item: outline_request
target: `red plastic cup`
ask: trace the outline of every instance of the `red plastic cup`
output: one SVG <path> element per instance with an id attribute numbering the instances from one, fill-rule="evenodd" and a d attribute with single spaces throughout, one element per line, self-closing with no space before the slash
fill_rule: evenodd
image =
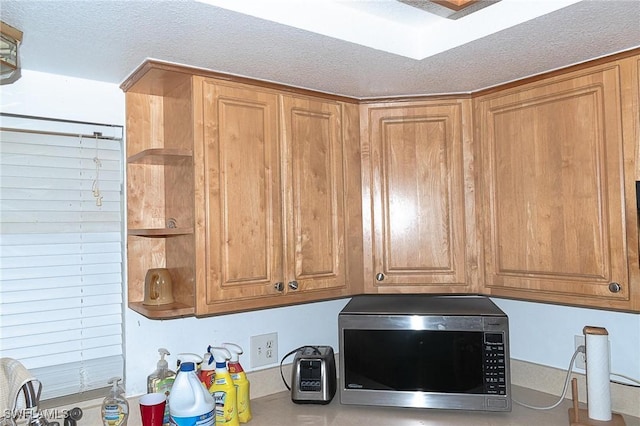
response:
<path id="1" fill-rule="evenodd" d="M 143 426 L 162 426 L 164 417 L 166 401 L 166 395 L 163 393 L 150 393 L 141 396 L 139 400 L 142 423 Z"/>

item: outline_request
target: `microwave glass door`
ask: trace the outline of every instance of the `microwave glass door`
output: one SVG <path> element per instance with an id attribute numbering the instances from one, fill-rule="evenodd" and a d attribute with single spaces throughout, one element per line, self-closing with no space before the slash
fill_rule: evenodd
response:
<path id="1" fill-rule="evenodd" d="M 483 394 L 483 332 L 416 330 L 360 330 L 344 329 L 344 341 L 345 387 L 355 389 L 414 391 L 448 393 Z"/>

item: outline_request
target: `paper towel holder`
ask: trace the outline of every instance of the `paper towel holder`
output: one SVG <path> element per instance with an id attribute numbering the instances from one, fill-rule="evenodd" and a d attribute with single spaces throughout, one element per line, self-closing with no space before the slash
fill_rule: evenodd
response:
<path id="1" fill-rule="evenodd" d="M 587 372 L 586 376 L 588 386 L 587 409 L 580 409 L 578 406 L 579 398 L 576 378 L 572 378 L 572 406 L 568 411 L 570 426 L 600 426 L 604 425 L 619 426 L 625 426 L 625 422 L 622 416 L 616 413 L 612 413 L 610 409 L 610 396 L 608 392 L 605 401 L 599 401 L 590 407 L 591 399 L 589 381 L 591 378 L 595 378 L 596 387 L 600 379 L 606 380 L 608 391 L 610 387 L 608 367 L 603 371 L 595 372 L 596 370 L 589 370 L 589 339 L 602 339 L 608 345 L 607 335 L 609 335 L 605 327 L 584 326 L 583 332 L 585 336 L 587 364 L 586 365 Z M 607 410 L 611 415 L 610 420 L 596 420 L 591 418 L 591 409 L 598 415 L 598 408 L 602 408 L 603 404 L 607 406 Z M 595 350 L 594 354 L 596 360 L 603 359 L 597 355 L 603 355 L 602 351 Z M 608 349 L 605 349 L 606 358 L 608 361 Z M 594 364 L 594 369 L 599 364 Z M 600 377 L 602 373 L 604 376 Z"/>
<path id="2" fill-rule="evenodd" d="M 571 382 L 572 384 L 572 406 L 568 411 L 570 426 L 595 426 L 602 425 L 621 426 L 625 426 L 626 424 L 623 417 L 617 413 L 612 413 L 612 419 L 608 421 L 591 420 L 588 416 L 588 411 L 586 408 L 582 409 L 578 407 L 578 400 L 579 402 L 577 383 L 577 379 L 573 378 Z"/>

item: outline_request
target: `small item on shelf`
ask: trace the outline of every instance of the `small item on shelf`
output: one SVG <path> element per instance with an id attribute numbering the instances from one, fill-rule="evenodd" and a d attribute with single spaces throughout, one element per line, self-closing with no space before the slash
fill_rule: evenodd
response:
<path id="1" fill-rule="evenodd" d="M 162 305 L 174 303 L 173 292 L 173 285 L 171 276 L 169 270 L 165 268 L 155 268 L 147 270 L 145 279 L 144 298 L 143 305 Z"/>

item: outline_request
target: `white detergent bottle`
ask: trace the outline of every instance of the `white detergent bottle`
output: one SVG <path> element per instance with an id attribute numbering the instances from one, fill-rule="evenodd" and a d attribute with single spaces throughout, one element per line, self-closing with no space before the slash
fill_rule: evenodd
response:
<path id="1" fill-rule="evenodd" d="M 200 381 L 195 371 L 195 364 L 192 362 L 182 362 L 173 384 L 169 399 L 171 425 L 180 426 L 214 426 L 215 422 L 215 403 L 213 398 L 209 392 Z"/>
<path id="2" fill-rule="evenodd" d="M 227 349 L 219 347 L 210 347 L 208 352 L 213 355 L 215 362 L 215 376 L 213 385 L 209 388 L 209 392 L 213 395 L 215 400 L 216 422 L 216 426 L 239 426 L 237 406 L 237 391 L 227 368 L 227 361 L 232 356 Z"/>
<path id="3" fill-rule="evenodd" d="M 250 383 L 239 361 L 239 355 L 243 353 L 242 349 L 239 345 L 232 343 L 224 343 L 221 345 L 230 352 L 231 357 L 228 363 L 228 369 L 237 391 L 237 398 L 238 418 L 240 423 L 246 423 L 251 420 L 252 417 L 250 405 Z"/>

